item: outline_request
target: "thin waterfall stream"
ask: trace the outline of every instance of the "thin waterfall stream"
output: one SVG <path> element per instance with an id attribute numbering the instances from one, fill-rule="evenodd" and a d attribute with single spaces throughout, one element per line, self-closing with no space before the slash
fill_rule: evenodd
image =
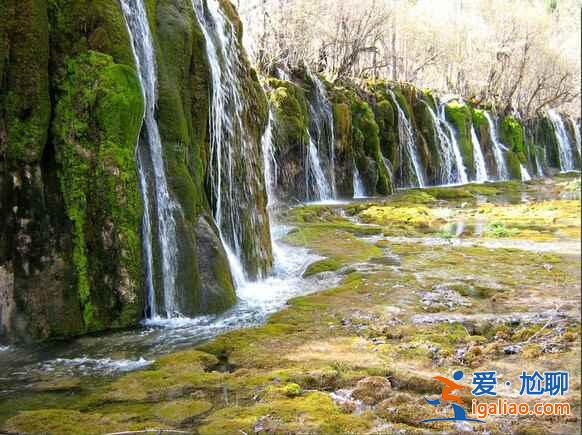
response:
<path id="1" fill-rule="evenodd" d="M 446 118 L 445 111 L 445 105 L 441 104 L 439 107 L 438 116 L 439 121 L 445 126 L 448 131 L 448 136 L 445 133 L 445 137 L 447 137 L 450 139 L 448 148 L 454 158 L 455 164 L 457 171 L 458 176 L 457 183 L 465 184 L 469 181 L 468 178 L 467 173 L 459 146 L 456 133 L 454 129 Z"/>
<path id="2" fill-rule="evenodd" d="M 136 64 L 138 68 L 140 82 L 145 101 L 144 121 L 137 152 L 141 191 L 144 207 L 143 234 L 143 248 L 146 266 L 146 282 L 150 317 L 172 317 L 180 314 L 176 296 L 177 247 L 174 214 L 180 212 L 179 207 L 174 201 L 169 193 L 165 171 L 161 138 L 155 116 L 157 101 L 157 81 L 156 64 L 152 38 L 143 0 L 122 0 L 121 4 L 130 36 Z M 159 245 L 161 265 L 156 265 L 162 275 L 163 301 L 157 301 L 153 275 L 156 266 L 153 255 L 154 236 L 152 230 L 155 225 L 158 234 L 155 243 Z M 154 195 L 150 195 L 150 189 L 154 191 Z"/>
<path id="3" fill-rule="evenodd" d="M 507 149 L 507 147 L 501 143 L 498 137 L 497 128 L 494 120 L 489 112 L 485 110 L 484 114 L 487 119 L 489 126 L 490 135 L 493 143 L 493 151 L 495 159 L 498 172 L 498 180 L 507 180 L 510 178 L 509 171 L 505 159 L 504 153 Z"/>
<path id="4" fill-rule="evenodd" d="M 458 170 L 455 171 L 453 160 L 454 160 L 453 156 L 451 140 L 444 131 L 439 118 L 429 103 L 423 100 L 424 103 L 431 116 L 435 132 L 435 139 L 440 151 L 438 155 L 441 165 L 440 171 L 441 175 L 439 180 L 439 184 L 452 184 L 458 182 Z"/>
<path id="5" fill-rule="evenodd" d="M 354 192 L 353 197 L 356 198 L 362 198 L 366 197 L 366 193 L 364 184 L 362 180 L 358 169 L 354 161 L 353 170 L 353 188 Z"/>
<path id="6" fill-rule="evenodd" d="M 561 115 L 555 110 L 552 109 L 547 112 L 554 127 L 556 137 L 559 147 L 559 152 L 560 168 L 562 172 L 572 171 L 575 170 L 575 166 L 571 143 L 567 133 L 564 121 Z"/>
<path id="7" fill-rule="evenodd" d="M 305 183 L 308 201 L 324 201 L 333 199 L 333 195 L 332 190 L 323 170 L 317 147 L 310 132 L 308 130 L 308 142 L 306 146 L 305 165 Z"/>
<path id="8" fill-rule="evenodd" d="M 473 146 L 474 154 L 474 158 L 476 173 L 476 182 L 486 182 L 489 178 L 487 171 L 487 168 L 482 149 L 474 126 L 472 124 L 471 129 L 471 137 Z"/>
<path id="9" fill-rule="evenodd" d="M 521 180 L 524 181 L 530 181 L 532 178 L 527 169 L 521 162 L 520 164 L 520 170 Z"/>
<path id="10" fill-rule="evenodd" d="M 578 122 L 572 117 L 570 117 L 571 124 L 574 131 L 575 140 L 576 144 L 576 148 L 579 156 L 582 157 L 582 144 L 581 131 L 581 127 L 580 122 Z"/>
<path id="11" fill-rule="evenodd" d="M 312 131 L 311 135 L 317 145 L 318 154 L 322 152 L 322 149 L 327 152 L 328 167 L 326 171 L 329 176 L 329 186 L 331 198 L 320 198 L 323 199 L 334 199 L 337 197 L 335 175 L 335 133 L 333 112 L 325 86 L 319 77 L 308 69 L 307 74 L 310 79 L 313 83 L 314 98 L 310 102 L 311 126 Z"/>
<path id="12" fill-rule="evenodd" d="M 406 162 L 407 170 L 411 171 L 413 176 L 415 179 L 417 187 L 423 187 L 426 185 L 422 167 L 418 153 L 414 131 L 402 108 L 400 106 L 394 93 L 391 89 L 387 89 L 389 94 L 395 107 L 397 108 L 398 116 L 398 129 L 401 153 L 401 167 L 403 163 L 406 156 Z M 405 187 L 413 187 L 411 186 L 402 186 Z"/>

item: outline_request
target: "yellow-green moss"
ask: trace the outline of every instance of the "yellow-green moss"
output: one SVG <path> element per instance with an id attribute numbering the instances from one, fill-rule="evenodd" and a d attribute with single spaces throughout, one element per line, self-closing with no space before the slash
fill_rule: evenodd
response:
<path id="1" fill-rule="evenodd" d="M 5 148 L 4 152 L 6 158 L 15 162 L 32 163 L 40 160 L 48 137 L 49 123 L 51 115 L 51 107 L 49 95 L 49 29 L 46 0 L 40 1 L 27 0 L 23 1 L 6 0 L 2 7 L 4 38 L 1 43 L 5 47 L 10 47 L 10 57 L 1 60 L 8 63 L 3 65 L 3 85 L 0 91 L 0 119 L 4 119 Z"/>
<path id="2" fill-rule="evenodd" d="M 377 193 L 387 195 L 393 192 L 392 181 L 388 172 L 381 154 L 379 133 L 380 131 L 373 112 L 367 102 L 360 99 L 354 94 L 352 98 L 351 108 L 352 112 L 352 135 L 354 151 L 356 156 L 356 161 L 362 172 L 366 173 L 365 168 L 361 161 L 366 155 L 376 162 L 377 172 L 377 178 L 376 185 L 372 186 Z"/>
<path id="3" fill-rule="evenodd" d="M 307 277 L 315 275 L 320 273 L 338 270 L 341 266 L 341 263 L 334 259 L 324 259 L 326 260 L 321 260 L 313 263 L 309 265 L 309 266 L 303 274 L 303 277 Z"/>
<path id="4" fill-rule="evenodd" d="M 500 135 L 501 141 L 511 149 L 515 153 L 524 157 L 525 161 L 521 162 L 527 164 L 527 160 L 525 158 L 526 151 L 525 142 L 525 136 L 523 127 L 519 120 L 512 116 L 505 116 L 501 122 L 500 127 Z"/>
<path id="5" fill-rule="evenodd" d="M 115 64 L 109 56 L 92 51 L 69 62 L 60 83 L 59 97 L 53 131 L 58 142 L 57 159 L 61 166 L 59 177 L 67 214 L 73 225 L 73 245 L 72 260 L 76 276 L 76 284 L 83 309 L 86 330 L 97 330 L 122 318 L 130 324 L 136 322 L 141 314 L 139 290 L 141 286 L 142 268 L 140 233 L 142 209 L 138 188 L 135 148 L 141 125 L 143 110 L 143 97 L 135 71 L 126 66 Z M 104 281 L 108 275 L 112 277 L 112 287 L 108 289 Z M 112 313 L 111 308 L 121 305 L 121 313 Z M 102 233 L 112 240 L 107 242 Z"/>

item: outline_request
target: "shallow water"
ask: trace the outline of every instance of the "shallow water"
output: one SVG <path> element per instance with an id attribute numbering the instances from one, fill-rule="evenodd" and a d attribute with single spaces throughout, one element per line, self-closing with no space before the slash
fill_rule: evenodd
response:
<path id="1" fill-rule="evenodd" d="M 259 282 L 249 283 L 238 289 L 238 303 L 224 314 L 200 316 L 195 318 L 149 319 L 139 329 L 79 338 L 68 342 L 54 342 L 31 346 L 0 346 L 0 394 L 5 395 L 26 389 L 32 384 L 48 377 L 52 379 L 59 376 L 93 376 L 106 377 L 144 368 L 152 364 L 156 357 L 184 348 L 194 346 L 231 330 L 256 326 L 265 322 L 270 315 L 283 308 L 289 299 L 331 287 L 340 280 L 336 275 L 328 275 L 303 279 L 302 274 L 309 264 L 321 258 L 305 249 L 285 245 L 280 241 L 292 228 L 277 225 L 273 228 L 274 248 L 274 275 Z"/>
<path id="2" fill-rule="evenodd" d="M 406 243 L 413 244 L 421 244 L 427 246 L 442 246 L 469 247 L 480 246 L 492 249 L 515 249 L 541 253 L 555 253 L 567 255 L 580 255 L 581 251 L 580 243 L 575 241 L 570 242 L 564 241 L 541 242 L 528 240 L 506 239 L 449 239 L 434 237 L 395 237 L 373 236 L 365 239 L 373 243 L 383 240 L 395 243 L 402 244 Z"/>

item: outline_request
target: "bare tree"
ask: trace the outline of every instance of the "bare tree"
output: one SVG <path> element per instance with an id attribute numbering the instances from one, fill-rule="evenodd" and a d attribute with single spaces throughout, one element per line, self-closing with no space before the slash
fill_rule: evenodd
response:
<path id="1" fill-rule="evenodd" d="M 331 80 L 347 78 L 378 78 L 412 82 L 421 87 L 432 88 L 445 94 L 461 94 L 494 104 L 502 111 L 518 112 L 526 118 L 550 106 L 563 108 L 579 116 L 580 79 L 581 21 L 579 0 L 562 0 L 549 6 L 545 0 L 493 0 L 412 2 L 408 0 L 244 0 L 241 13 L 246 22 L 246 29 L 254 43 L 251 49 L 259 69 L 272 74 L 274 67 L 286 66 L 290 68 L 304 65 L 327 76 Z"/>

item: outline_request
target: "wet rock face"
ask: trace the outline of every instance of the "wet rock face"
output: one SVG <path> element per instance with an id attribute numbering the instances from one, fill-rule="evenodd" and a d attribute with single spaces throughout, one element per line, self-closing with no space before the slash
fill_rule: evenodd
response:
<path id="1" fill-rule="evenodd" d="M 7 49 L 2 60 L 0 111 L 0 162 L 1 232 L 0 267 L 12 277 L 2 280 L 2 336 L 15 340 L 24 340 L 71 336 L 117 326 L 123 327 L 137 322 L 141 315 L 141 251 L 139 238 L 141 211 L 137 194 L 136 173 L 133 154 L 143 109 L 141 91 L 133 69 L 102 53 L 92 52 L 86 40 L 73 48 L 62 43 L 62 34 L 81 36 L 78 32 L 91 33 L 103 22 L 99 19 L 80 30 L 62 18 L 79 13 L 78 7 L 64 8 L 62 2 L 36 2 L 3 8 L 2 32 Z M 105 14 L 109 23 L 123 24 L 118 4 L 112 2 Z M 85 16 L 98 17 L 100 12 L 97 6 L 84 11 Z M 126 52 L 130 51 L 125 28 L 121 27 L 116 34 L 125 36 Z M 122 48 L 117 47 L 114 54 L 123 60 Z M 49 28 L 58 35 L 49 42 Z"/>
<path id="2" fill-rule="evenodd" d="M 217 235 L 217 230 L 211 222 L 211 217 L 201 215 L 198 219 L 195 229 L 197 240 L 197 254 L 196 259 L 201 288 L 199 293 L 198 306 L 200 312 L 213 313 L 222 311 L 234 304 L 236 297 L 228 264 L 222 243 Z"/>
<path id="3" fill-rule="evenodd" d="M 301 87 L 290 82 L 270 78 L 268 84 L 270 88 L 269 99 L 275 113 L 275 156 L 278 164 L 277 191 L 278 198 L 285 200 L 301 200 L 307 197 L 307 187 L 304 182 L 306 178 L 304 160 L 304 155 L 308 141 L 309 116 L 307 99 L 304 91 Z"/>
<path id="4" fill-rule="evenodd" d="M 0 337 L 11 341 L 63 337 L 135 325 L 143 316 L 145 296 L 141 239 L 142 207 L 134 152 L 140 131 L 144 104 L 136 72 L 130 41 L 119 2 L 115 0 L 71 2 L 67 0 L 15 2 L 11 0 L 0 8 L 0 275 Z M 172 0 L 148 9 L 157 59 L 159 87 L 158 118 L 170 191 L 183 210 L 177 225 L 180 255 L 178 280 L 179 292 L 188 314 L 223 311 L 236 301 L 227 259 L 212 219 L 205 183 L 209 149 L 208 138 L 209 77 L 204 39 L 189 0 Z M 264 119 L 266 109 L 259 85 L 245 60 L 243 80 L 253 85 L 248 96 Z M 257 116 L 247 121 L 255 126 L 252 133 L 259 147 L 264 123 Z M 260 243 L 269 243 L 267 226 Z M 232 20 L 237 21 L 232 8 L 226 4 Z M 266 197 L 256 200 L 265 210 Z"/>

